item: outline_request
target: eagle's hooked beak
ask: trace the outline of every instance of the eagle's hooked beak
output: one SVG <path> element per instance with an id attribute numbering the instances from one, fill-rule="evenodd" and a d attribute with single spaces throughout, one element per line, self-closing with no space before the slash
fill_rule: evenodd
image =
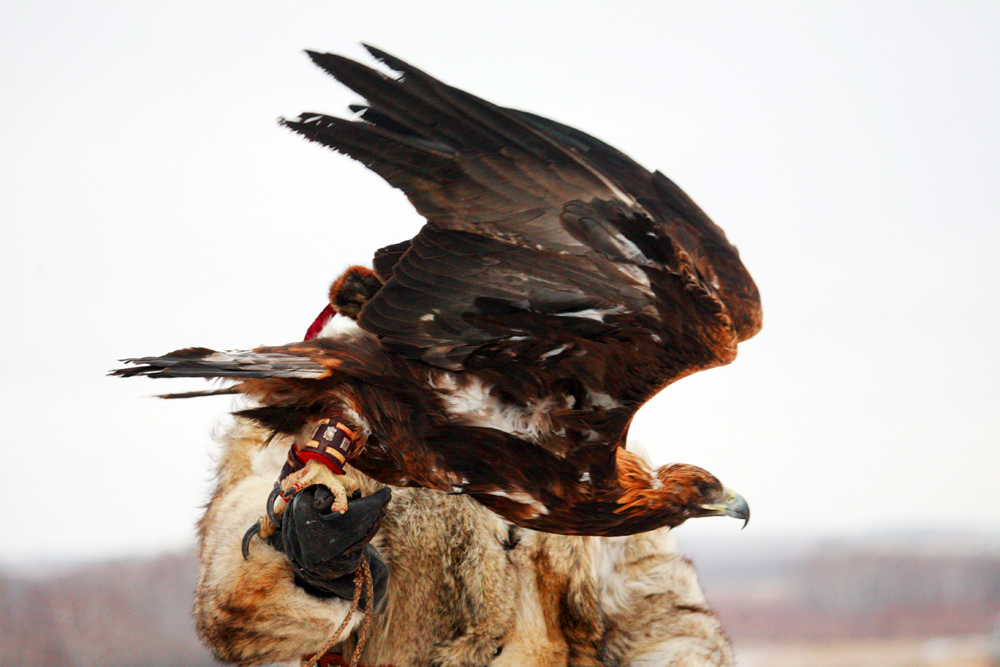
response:
<path id="1" fill-rule="evenodd" d="M 748 505 L 744 498 L 739 494 L 727 488 L 723 488 L 722 497 L 719 502 L 715 503 L 701 505 L 700 507 L 708 512 L 710 516 L 719 515 L 728 516 L 744 520 L 743 529 L 748 524 L 750 516 L 750 510 Z"/>

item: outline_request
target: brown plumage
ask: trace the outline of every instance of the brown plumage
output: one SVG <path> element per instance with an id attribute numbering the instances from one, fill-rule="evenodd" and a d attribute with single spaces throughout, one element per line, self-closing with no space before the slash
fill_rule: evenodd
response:
<path id="1" fill-rule="evenodd" d="M 356 320 L 360 316 L 362 308 L 378 291 L 382 286 L 383 282 L 372 269 L 361 266 L 351 266 L 331 285 L 329 293 L 331 307 L 338 313 Z"/>
<path id="2" fill-rule="evenodd" d="M 352 465 L 387 484 L 420 486 L 467 494 L 518 525 L 557 533 L 617 535 L 676 525 L 691 517 L 724 514 L 748 518 L 746 503 L 702 469 L 678 464 L 654 471 L 622 446 L 636 410 L 669 383 L 694 372 L 732 361 L 737 344 L 758 332 L 762 317 L 757 289 L 725 235 L 680 189 L 659 172 L 649 172 L 612 147 L 574 129 L 528 113 L 498 107 L 438 81 L 398 59 L 370 47 L 371 54 L 402 76 L 395 79 L 336 55 L 309 53 L 315 63 L 368 100 L 355 121 L 309 113 L 284 124 L 307 138 L 355 158 L 402 190 L 428 222 L 414 238 L 376 253 L 373 272 L 355 266 L 330 289 L 333 309 L 357 320 L 358 328 L 289 345 L 225 354 L 201 348 L 134 360 L 116 375 L 232 378 L 237 389 L 260 404 L 242 413 L 277 431 L 296 433 L 327 410 L 336 410 L 364 442 Z"/>

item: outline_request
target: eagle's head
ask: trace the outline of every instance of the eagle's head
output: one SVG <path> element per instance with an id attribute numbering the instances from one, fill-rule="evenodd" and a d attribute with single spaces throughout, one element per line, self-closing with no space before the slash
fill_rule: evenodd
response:
<path id="1" fill-rule="evenodd" d="M 615 512 L 624 525 L 640 524 L 646 530 L 664 526 L 675 527 L 692 518 L 711 516 L 731 516 L 748 522 L 750 514 L 748 504 L 739 494 L 725 487 L 714 475 L 699 467 L 687 464 L 672 464 L 663 466 L 654 471 L 643 458 L 625 449 L 620 449 L 617 454 L 618 481 L 620 488 Z"/>
<path id="2" fill-rule="evenodd" d="M 744 526 L 748 523 L 750 516 L 749 506 L 741 495 L 724 486 L 714 475 L 699 467 L 687 464 L 674 464 L 660 467 L 655 474 L 662 500 L 686 518 L 713 516 L 728 516 L 744 520 Z"/>

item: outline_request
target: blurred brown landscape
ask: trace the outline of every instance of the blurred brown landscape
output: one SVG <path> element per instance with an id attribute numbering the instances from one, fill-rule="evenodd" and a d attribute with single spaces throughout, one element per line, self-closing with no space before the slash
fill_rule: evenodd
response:
<path id="1" fill-rule="evenodd" d="M 29 667 L 58 665 L 62 667 L 119 666 L 152 667 L 156 666 L 199 667 L 217 664 L 196 638 L 190 611 L 197 568 L 195 556 L 172 554 L 153 558 L 139 558 L 73 567 L 61 566 L 54 572 L 42 567 L 33 571 L 0 573 L 0 665 Z"/>
<path id="2" fill-rule="evenodd" d="M 996 635 L 1000 621 L 1000 539 L 966 535 L 898 535 L 833 541 L 783 540 L 751 542 L 736 552 L 733 545 L 680 541 L 680 548 L 696 563 L 704 591 L 733 640 L 742 667 L 914 667 L 919 666 L 980 667 L 1000 665 L 1000 636 Z"/>
<path id="3" fill-rule="evenodd" d="M 863 538 L 833 542 L 798 540 L 745 541 L 736 552 L 733 543 L 681 542 L 681 549 L 697 563 L 705 593 L 725 624 L 743 667 L 914 667 L 918 666 L 983 667 L 998 664 L 1000 607 L 1000 540 L 966 536 Z M 20 567 L 0 571 L 0 665 L 121 666 L 160 666 L 200 667 L 217 664 L 195 638 L 190 610 L 197 567 L 193 554 L 167 555 L 74 566 Z"/>

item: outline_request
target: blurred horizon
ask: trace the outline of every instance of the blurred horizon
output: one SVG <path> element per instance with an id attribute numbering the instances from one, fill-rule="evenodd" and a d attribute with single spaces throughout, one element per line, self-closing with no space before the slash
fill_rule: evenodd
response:
<path id="1" fill-rule="evenodd" d="M 822 544 L 801 539 L 798 543 L 755 540 L 745 552 L 719 548 L 715 539 L 693 544 L 680 539 L 680 551 L 693 560 L 710 608 L 719 615 L 742 667 L 986 667 L 991 656 L 1000 660 L 1000 538 L 976 547 L 973 539 L 963 546 L 931 536 L 912 538 L 877 536 L 867 540 L 854 538 Z M 71 567 L 12 572 L 0 564 L 0 647 L 0 662 L 32 667 L 45 664 L 168 665 L 205 666 L 215 664 L 195 636 L 191 608 L 198 565 L 194 552 L 184 552 L 92 562 Z"/>
<path id="2" fill-rule="evenodd" d="M 740 530 L 737 524 L 713 529 L 691 530 L 688 523 L 672 530 L 680 551 L 694 558 L 696 566 L 704 559 L 711 562 L 721 557 L 728 559 L 757 558 L 769 551 L 782 559 L 798 557 L 810 553 L 837 552 L 859 548 L 884 551 L 888 553 L 911 551 L 918 554 L 939 553 L 1000 553 L 1000 529 L 993 531 L 960 530 L 948 527 L 916 529 L 888 529 L 839 534 L 824 533 L 804 534 L 781 533 L 753 534 L 749 528 Z M 31 578 L 116 562 L 139 561 L 186 554 L 197 554 L 196 538 L 192 529 L 191 541 L 103 553 L 27 554 L 15 557 L 0 557 L 0 573 Z M 720 517 L 712 519 L 715 524 L 727 523 Z"/>

